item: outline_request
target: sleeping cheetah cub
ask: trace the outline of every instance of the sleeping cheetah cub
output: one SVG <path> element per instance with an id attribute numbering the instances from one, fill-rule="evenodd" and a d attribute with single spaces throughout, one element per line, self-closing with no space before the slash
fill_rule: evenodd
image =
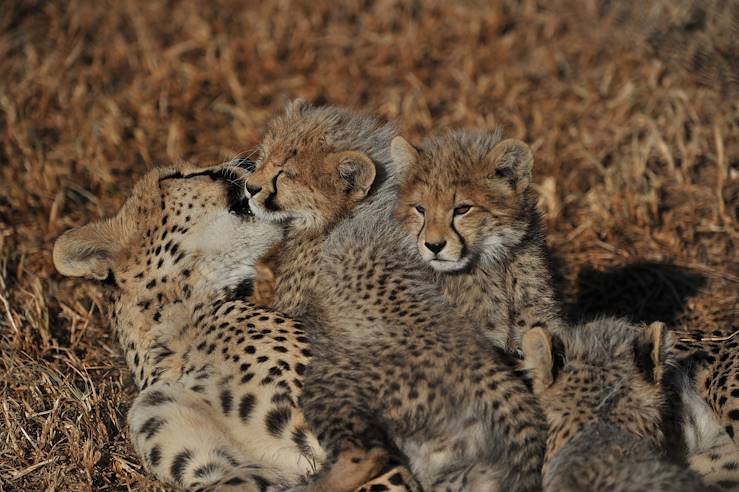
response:
<path id="1" fill-rule="evenodd" d="M 287 236 L 278 253 L 276 303 L 289 314 L 305 316 L 316 339 L 315 356 L 307 372 L 302 402 L 305 414 L 332 462 L 348 452 L 368 455 L 376 450 L 406 459 L 425 490 L 532 491 L 541 487 L 540 469 L 544 451 L 545 425 L 536 401 L 515 372 L 512 359 L 482 336 L 480 330 L 450 307 L 436 289 L 428 269 L 418 260 L 411 242 L 391 215 L 398 185 L 390 165 L 389 145 L 395 130 L 373 118 L 332 107 L 314 107 L 298 101 L 269 124 L 255 173 L 247 178 L 247 188 L 254 213 L 266 220 L 285 223 Z"/>
<path id="2" fill-rule="evenodd" d="M 395 137 L 391 146 L 394 162 L 404 175 L 395 215 L 415 239 L 421 258 L 437 272 L 435 277 L 446 298 L 469 318 L 479 324 L 496 345 L 511 351 L 519 350 L 521 335 L 534 326 L 554 328 L 559 322 L 559 307 L 553 291 L 546 246 L 535 198 L 529 182 L 534 155 L 526 144 L 515 139 L 501 140 L 499 133 L 458 131 L 426 140 L 418 150 L 401 137 Z"/>
<path id="3" fill-rule="evenodd" d="M 540 328 L 531 329 L 523 338 L 524 363 L 532 372 L 534 389 L 546 414 L 550 429 L 544 468 L 544 490 L 553 492 L 594 491 L 693 491 L 708 490 L 693 472 L 661 459 L 662 440 L 661 423 L 662 407 L 666 404 L 662 378 L 671 363 L 673 338 L 660 322 L 643 329 L 616 319 L 601 319 L 582 325 L 560 337 Z"/>
<path id="4" fill-rule="evenodd" d="M 127 416 L 135 448 L 147 468 L 164 482 L 191 490 L 277 491 L 303 482 L 322 462 L 325 455 L 298 408 L 304 372 L 310 360 L 310 348 L 301 324 L 273 311 L 256 307 L 242 299 L 251 291 L 256 259 L 282 237 L 279 227 L 254 220 L 241 198 L 243 188 L 236 181 L 244 172 L 237 168 L 181 169 L 155 169 L 140 180 L 116 217 L 67 231 L 54 245 L 54 263 L 64 275 L 91 277 L 111 284 L 111 321 L 140 391 Z M 408 471 L 397 470 L 367 485 L 402 491 Z M 374 472 L 374 464 L 346 461 L 334 467 L 350 476 Z M 323 491 L 344 487 L 345 476 L 334 476 L 320 483 Z"/>

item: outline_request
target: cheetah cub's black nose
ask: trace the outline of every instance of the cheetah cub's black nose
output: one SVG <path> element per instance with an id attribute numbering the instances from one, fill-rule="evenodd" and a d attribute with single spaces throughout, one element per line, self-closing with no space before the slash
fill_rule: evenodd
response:
<path id="1" fill-rule="evenodd" d="M 432 253 L 437 254 L 442 251 L 447 243 L 446 240 L 442 240 L 442 241 L 435 243 L 424 242 L 426 248 L 432 252 Z"/>
<path id="2" fill-rule="evenodd" d="M 262 188 L 257 186 L 251 186 L 247 183 L 245 187 L 250 197 L 254 196 L 260 192 Z"/>

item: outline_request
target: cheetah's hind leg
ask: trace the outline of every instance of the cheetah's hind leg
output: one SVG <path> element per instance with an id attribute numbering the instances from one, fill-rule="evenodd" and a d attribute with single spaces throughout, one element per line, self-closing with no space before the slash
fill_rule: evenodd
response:
<path id="1" fill-rule="evenodd" d="M 391 468 L 377 477 L 359 487 L 355 492 L 422 492 L 422 488 L 408 468 L 402 465 L 398 465 Z"/>
<path id="2" fill-rule="evenodd" d="M 210 491 L 222 491 L 233 490 L 263 492 L 283 489 L 298 482 L 300 477 L 286 478 L 268 464 L 262 465 L 244 456 L 237 444 L 230 438 L 226 428 L 219 424 L 218 418 L 200 395 L 189 390 L 179 383 L 158 383 L 146 389 L 139 394 L 128 413 L 128 424 L 134 446 L 143 463 L 162 482 L 189 490 Z"/>

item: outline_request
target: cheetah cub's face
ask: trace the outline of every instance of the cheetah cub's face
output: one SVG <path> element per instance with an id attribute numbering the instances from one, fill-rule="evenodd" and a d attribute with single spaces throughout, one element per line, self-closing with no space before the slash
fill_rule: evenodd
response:
<path id="1" fill-rule="evenodd" d="M 628 434 L 657 441 L 661 440 L 660 413 L 664 396 L 662 385 L 663 375 L 670 363 L 673 335 L 665 330 L 663 323 L 654 323 L 647 327 L 636 327 L 622 320 L 605 318 L 588 323 L 557 336 L 541 328 L 530 329 L 524 336 L 522 343 L 526 367 L 532 372 L 535 393 L 545 411 L 550 428 L 548 455 L 560 448 L 584 428 L 596 424 L 608 424 L 619 428 Z"/>
<path id="2" fill-rule="evenodd" d="M 391 150 L 395 166 L 405 174 L 395 215 L 417 240 L 418 252 L 435 270 L 447 272 L 462 270 L 483 255 L 499 258 L 505 256 L 508 249 L 520 241 L 526 232 L 526 214 L 532 203 L 529 187 L 533 157 L 531 150 L 521 141 L 510 139 L 501 141 L 499 133 L 485 132 L 456 132 L 426 140 L 420 149 L 416 149 L 400 136 L 392 141 Z"/>
<path id="3" fill-rule="evenodd" d="M 369 118 L 364 119 L 334 107 L 314 107 L 301 100 L 296 100 L 268 124 L 257 161 L 255 172 L 247 178 L 246 187 L 250 205 L 256 216 L 267 221 L 278 222 L 289 221 L 295 229 L 319 229 L 339 219 L 367 195 L 375 179 L 376 171 L 374 163 L 366 153 L 359 151 L 360 145 L 357 138 L 366 126 L 378 125 L 375 121 Z"/>
<path id="4" fill-rule="evenodd" d="M 151 171 L 138 182 L 129 197 L 115 217 L 70 230 L 61 236 L 55 244 L 53 256 L 58 270 L 65 275 L 114 280 L 123 293 L 161 292 L 187 284 L 195 291 L 200 288 L 191 281 L 197 278 L 204 288 L 213 289 L 231 287 L 253 274 L 255 262 L 273 245 L 281 239 L 282 233 L 278 226 L 258 221 L 251 213 L 243 193 L 244 170 L 235 166 L 218 166 L 202 169 L 191 167 L 161 168 Z"/>

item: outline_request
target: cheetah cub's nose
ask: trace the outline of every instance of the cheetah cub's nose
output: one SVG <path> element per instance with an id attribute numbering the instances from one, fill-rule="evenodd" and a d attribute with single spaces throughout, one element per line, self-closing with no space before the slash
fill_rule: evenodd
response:
<path id="1" fill-rule="evenodd" d="M 432 252 L 432 253 L 437 254 L 443 250 L 446 244 L 446 240 L 442 240 L 442 241 L 434 243 L 425 242 L 424 244 L 426 248 Z"/>
<path id="2" fill-rule="evenodd" d="M 262 188 L 257 186 L 250 186 L 248 183 L 245 185 L 247 193 L 248 194 L 250 198 L 254 196 L 260 192 Z"/>

